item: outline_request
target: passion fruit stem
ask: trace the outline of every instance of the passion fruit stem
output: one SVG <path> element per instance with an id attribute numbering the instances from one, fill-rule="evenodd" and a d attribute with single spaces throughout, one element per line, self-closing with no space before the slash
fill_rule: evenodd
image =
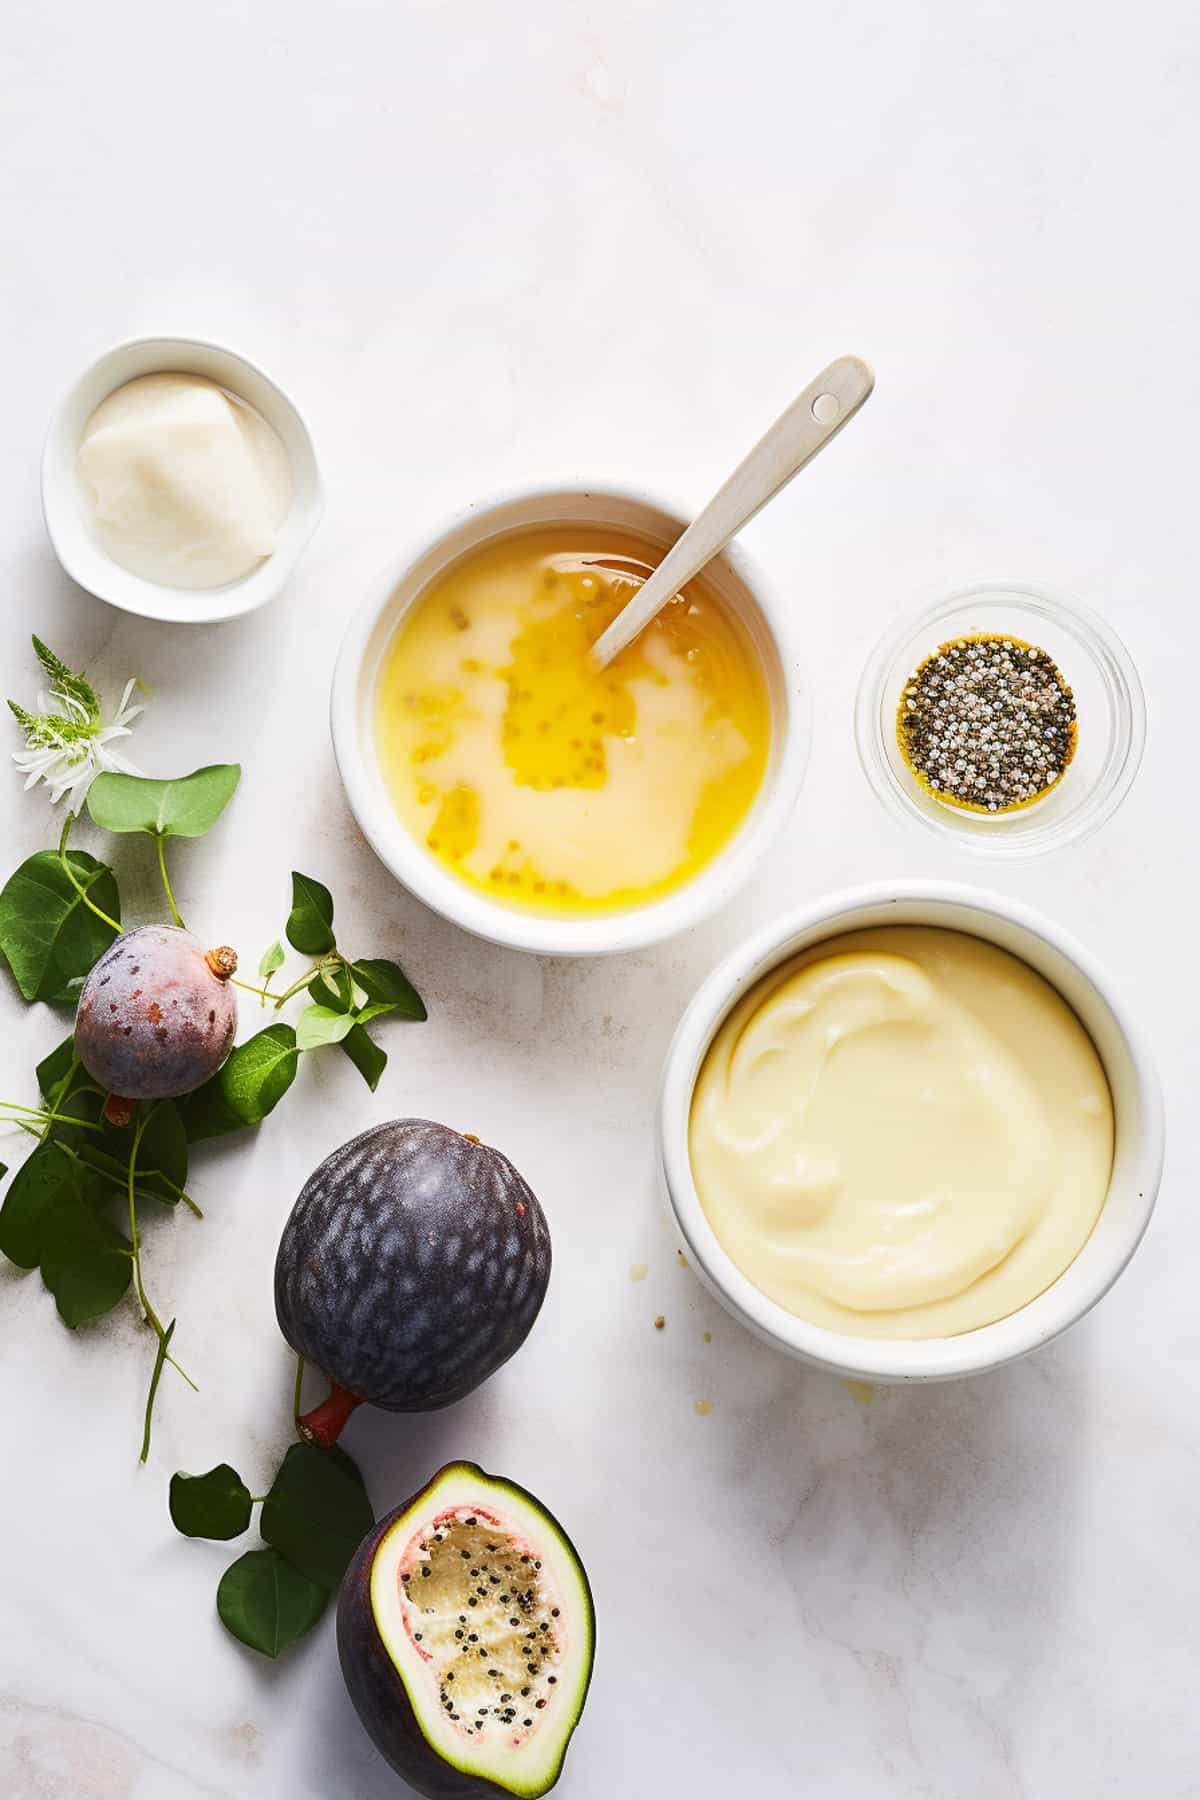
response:
<path id="1" fill-rule="evenodd" d="M 264 986 L 259 986 L 229 977 L 234 987 L 257 996 L 264 1008 L 268 1000 L 273 1001 L 276 1012 L 298 992 L 311 986 L 314 976 L 346 966 L 344 959 L 336 951 L 316 960 L 282 993 L 277 994 L 269 987 L 274 975 L 267 975 Z"/>
<path id="2" fill-rule="evenodd" d="M 342 1430 L 355 1409 L 362 1403 L 360 1399 L 336 1382 L 331 1382 L 330 1394 L 322 1403 L 297 1420 L 298 1429 L 303 1439 L 325 1448 L 332 1448 L 337 1442 Z"/>
<path id="3" fill-rule="evenodd" d="M 102 1110 L 102 1118 L 114 1127 L 125 1128 L 131 1124 L 137 1107 L 137 1102 L 112 1093 L 105 1100 Z"/>
<path id="4" fill-rule="evenodd" d="M 65 819 L 58 846 L 58 856 L 61 867 L 68 880 L 85 906 L 108 926 L 118 935 L 122 934 L 123 928 L 118 921 L 102 910 L 90 897 L 86 889 L 77 878 L 66 853 L 69 835 L 76 815 L 68 813 Z"/>
<path id="5" fill-rule="evenodd" d="M 91 1131 L 102 1131 L 102 1126 L 97 1123 L 77 1119 L 72 1115 L 58 1112 L 52 1108 L 35 1108 L 19 1103 L 0 1100 L 0 1111 L 15 1115 L 6 1121 L 0 1118 L 0 1123 L 7 1122 L 38 1135 L 43 1142 L 52 1124 L 63 1123 L 73 1127 L 80 1125 Z"/>
<path id="6" fill-rule="evenodd" d="M 229 980 L 236 972 L 238 965 L 238 959 L 236 951 L 228 945 L 222 945 L 205 952 L 205 961 L 214 975 L 221 981 Z"/>
<path id="7" fill-rule="evenodd" d="M 184 929 L 184 924 L 174 897 L 167 871 L 164 846 L 165 832 L 156 832 L 156 845 L 158 864 L 162 882 L 173 922 L 177 928 Z"/>
<path id="8" fill-rule="evenodd" d="M 274 997 L 274 1010 L 279 1011 L 288 999 L 312 982 L 314 975 L 343 966 L 344 959 L 335 951 L 313 961 L 308 970 L 294 981 L 288 988 Z"/>
<path id="9" fill-rule="evenodd" d="M 143 1134 L 149 1121 L 150 1114 L 146 1111 L 136 1120 L 127 1168 L 127 1190 L 129 1214 L 130 1246 L 136 1296 L 143 1319 L 158 1339 L 158 1349 L 147 1398 L 140 1461 L 144 1463 L 149 1453 L 153 1409 L 164 1364 L 168 1362 L 195 1392 L 198 1386 L 170 1353 L 169 1346 L 175 1327 L 175 1319 L 165 1328 L 149 1300 L 144 1286 L 137 1214 L 136 1192 L 137 1160 Z"/>

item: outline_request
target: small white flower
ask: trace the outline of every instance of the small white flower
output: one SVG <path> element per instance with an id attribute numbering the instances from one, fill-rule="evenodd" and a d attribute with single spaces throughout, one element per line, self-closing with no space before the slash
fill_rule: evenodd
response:
<path id="1" fill-rule="evenodd" d="M 82 675 L 74 673 L 35 636 L 33 646 L 51 685 L 38 696 L 38 712 L 32 713 L 10 700 L 9 706 L 25 734 L 25 748 L 12 754 L 17 770 L 26 776 L 26 790 L 43 781 L 49 789 L 52 804 L 69 795 L 73 811 L 78 811 L 95 776 L 102 771 L 141 772 L 112 747 L 117 740 L 130 736 L 130 724 L 145 708 L 130 703 L 137 680 L 127 682 L 115 714 L 107 722 L 102 716 L 100 698 Z"/>

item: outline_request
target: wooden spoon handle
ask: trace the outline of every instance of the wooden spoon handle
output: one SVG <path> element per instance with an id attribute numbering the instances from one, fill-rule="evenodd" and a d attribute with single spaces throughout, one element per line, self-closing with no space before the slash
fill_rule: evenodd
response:
<path id="1" fill-rule="evenodd" d="M 841 429 L 868 398 L 874 386 L 874 374 L 860 358 L 848 356 L 837 359 L 817 376 L 779 417 L 668 552 L 660 565 L 592 647 L 592 657 L 601 668 L 632 642 L 653 616 L 729 542 Z"/>

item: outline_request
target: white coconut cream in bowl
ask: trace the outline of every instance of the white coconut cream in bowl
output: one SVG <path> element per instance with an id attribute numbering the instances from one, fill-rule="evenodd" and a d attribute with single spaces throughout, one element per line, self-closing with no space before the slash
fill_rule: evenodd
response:
<path id="1" fill-rule="evenodd" d="M 50 540 L 62 566 L 81 586 L 120 609 L 171 622 L 204 623 L 236 617 L 264 604 L 280 591 L 316 528 L 322 511 L 321 485 L 311 439 L 295 404 L 261 369 L 230 350 L 195 338 L 144 338 L 117 346 L 89 368 L 62 401 L 50 424 L 42 460 L 43 511 Z"/>
<path id="2" fill-rule="evenodd" d="M 1162 1103 L 1152 1057 L 1124 1003 L 1089 954 L 1049 920 L 1003 897 L 955 883 L 877 883 L 820 900 L 769 927 L 729 957 L 706 981 L 684 1015 L 667 1058 L 660 1099 L 659 1156 L 667 1194 L 691 1262 L 716 1297 L 759 1337 L 799 1359 L 860 1380 L 888 1382 L 941 1379 L 997 1367 L 1051 1340 L 1090 1309 L 1122 1272 L 1146 1229 L 1158 1187 L 1163 1153 Z"/>
<path id="3" fill-rule="evenodd" d="M 351 807 L 377 854 L 404 885 L 437 912 L 489 941 L 543 954 L 582 955 L 632 950 L 683 931 L 727 900 L 782 831 L 800 786 L 808 747 L 807 705 L 789 638 L 788 607 L 737 545 L 725 551 L 605 670 L 594 666 L 589 646 L 680 534 L 689 515 L 634 489 L 573 483 L 521 489 L 468 509 L 411 549 L 349 627 L 335 671 L 330 715 L 336 756 Z"/>

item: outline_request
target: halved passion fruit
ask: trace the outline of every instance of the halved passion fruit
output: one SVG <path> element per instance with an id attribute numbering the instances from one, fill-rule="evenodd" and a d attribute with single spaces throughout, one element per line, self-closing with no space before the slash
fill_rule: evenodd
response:
<path id="1" fill-rule="evenodd" d="M 405 1780 L 430 1800 L 469 1800 L 508 1795 L 534 1800 L 554 1786 L 588 1691 L 594 1652 L 594 1611 L 587 1577 L 573 1546 L 557 1521 L 526 1490 L 464 1461 L 447 1465 L 416 1496 L 382 1520 L 363 1542 L 342 1584 L 337 1627 L 339 1655 L 350 1698 L 378 1749 Z"/>

